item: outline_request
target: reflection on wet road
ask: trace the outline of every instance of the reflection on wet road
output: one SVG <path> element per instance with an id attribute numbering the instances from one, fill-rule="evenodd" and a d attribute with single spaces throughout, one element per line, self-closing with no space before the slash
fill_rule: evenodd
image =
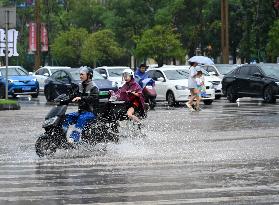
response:
<path id="1" fill-rule="evenodd" d="M 215 101 L 212 106 L 206 106 L 201 113 L 189 113 L 184 106 L 169 108 L 164 104 L 160 104 L 156 111 L 151 111 L 144 123 L 144 130 L 147 136 L 143 138 L 134 137 L 121 139 L 119 143 L 100 144 L 89 150 L 82 146 L 75 150 L 60 150 L 53 157 L 40 159 L 35 155 L 34 144 L 37 136 L 42 132 L 41 125 L 45 115 L 52 105 L 46 105 L 41 98 L 37 101 L 22 101 L 22 109 L 18 111 L 0 111 L 0 138 L 2 143 L 0 153 L 0 204 L 18 204 L 22 205 L 37 204 L 59 205 L 64 204 L 229 204 L 279 204 L 279 177 L 278 164 L 279 148 L 278 125 L 279 121 L 278 114 L 279 104 L 269 105 L 257 100 L 243 99 L 237 104 L 229 104 L 225 100 Z M 75 110 L 76 106 L 70 106 L 69 111 Z"/>

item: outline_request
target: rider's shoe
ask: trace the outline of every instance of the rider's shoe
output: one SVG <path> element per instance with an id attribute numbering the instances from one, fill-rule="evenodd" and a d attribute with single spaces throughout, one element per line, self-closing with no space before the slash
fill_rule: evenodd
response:
<path id="1" fill-rule="evenodd" d="M 76 130 L 72 131 L 72 132 L 69 138 L 68 137 L 68 142 L 72 144 L 75 143 L 79 142 L 80 140 L 80 132 Z"/>

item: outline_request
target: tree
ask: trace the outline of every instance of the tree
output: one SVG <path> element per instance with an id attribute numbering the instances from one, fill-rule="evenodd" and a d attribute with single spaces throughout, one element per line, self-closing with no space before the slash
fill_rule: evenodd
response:
<path id="1" fill-rule="evenodd" d="M 136 37 L 136 44 L 135 53 L 137 57 L 145 59 L 148 57 L 154 58 L 157 62 L 159 66 L 163 65 L 164 60 L 167 60 L 171 58 L 177 58 L 181 60 L 185 56 L 185 52 L 183 49 L 181 44 L 179 35 L 172 31 L 171 28 L 158 25 L 151 29 L 145 30 L 141 36 L 142 37 Z"/>
<path id="2" fill-rule="evenodd" d="M 70 28 L 70 30 L 65 32 L 60 33 L 52 45 L 52 50 L 54 58 L 61 64 L 74 67 L 82 65 L 81 64 L 81 57 L 82 47 L 84 42 L 88 37 L 88 33 L 85 29 L 81 28 Z"/>
<path id="3" fill-rule="evenodd" d="M 114 33 L 110 30 L 105 29 L 107 30 L 103 30 L 90 34 L 90 35 L 84 43 L 83 47 L 82 48 L 82 62 L 87 65 L 96 67 L 98 65 L 111 65 L 118 59 L 122 56 L 124 55 L 124 48 L 123 50 L 117 42 L 116 42 Z"/>
<path id="4" fill-rule="evenodd" d="M 269 42 L 267 46 L 267 50 L 268 54 L 271 58 L 272 61 L 275 62 L 277 57 L 279 57 L 279 37 L 278 39 L 279 33 L 279 20 L 275 21 L 271 29 L 268 34 L 269 38 Z"/>

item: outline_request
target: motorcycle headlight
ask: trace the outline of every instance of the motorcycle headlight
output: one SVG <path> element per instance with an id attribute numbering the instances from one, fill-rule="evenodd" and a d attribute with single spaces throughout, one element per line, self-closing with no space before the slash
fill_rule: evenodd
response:
<path id="1" fill-rule="evenodd" d="M 46 127 L 47 127 L 54 124 L 58 118 L 58 116 L 54 116 L 56 117 L 53 117 L 49 119 L 45 120 L 45 121 L 42 126 L 43 128 Z"/>
<path id="2" fill-rule="evenodd" d="M 177 85 L 174 87 L 178 90 L 184 90 L 189 89 L 185 86 Z"/>

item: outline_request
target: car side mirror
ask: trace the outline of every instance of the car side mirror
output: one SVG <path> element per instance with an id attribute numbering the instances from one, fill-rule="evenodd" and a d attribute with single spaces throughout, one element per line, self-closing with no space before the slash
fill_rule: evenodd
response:
<path id="1" fill-rule="evenodd" d="M 263 77 L 263 75 L 261 73 L 257 72 L 253 74 L 253 76 L 258 77 Z"/>
<path id="2" fill-rule="evenodd" d="M 106 79 L 107 79 L 107 75 L 105 74 L 100 74 Z"/>
<path id="3" fill-rule="evenodd" d="M 217 73 L 213 71 L 212 71 L 208 73 L 210 74 L 208 75 L 213 75 L 217 76 Z"/>
<path id="4" fill-rule="evenodd" d="M 164 82 L 166 80 L 162 77 L 160 77 L 156 79 L 158 80 L 156 81 Z"/>
<path id="5" fill-rule="evenodd" d="M 49 74 L 48 73 L 44 73 L 43 76 L 49 77 Z"/>

